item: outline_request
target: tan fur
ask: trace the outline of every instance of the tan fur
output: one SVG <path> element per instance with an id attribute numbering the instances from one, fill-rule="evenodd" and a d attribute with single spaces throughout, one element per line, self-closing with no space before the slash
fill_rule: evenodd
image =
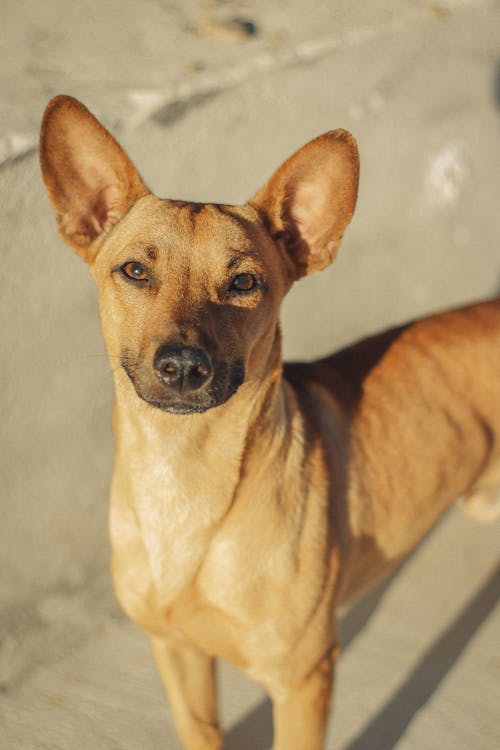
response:
<path id="1" fill-rule="evenodd" d="M 158 199 L 149 192 L 121 148 L 79 102 L 60 96 L 48 105 L 42 128 L 41 159 L 43 175 L 60 224 L 62 238 L 86 259 L 98 286 L 103 331 L 115 374 L 115 413 L 116 461 L 112 485 L 110 525 L 113 573 L 117 595 L 126 612 L 149 633 L 179 732 L 187 750 L 213 750 L 221 746 L 214 691 L 214 657 L 224 657 L 264 684 L 273 700 L 276 750 L 318 750 L 323 746 L 337 646 L 334 607 L 361 593 L 403 557 L 456 498 L 469 494 L 492 515 L 500 494 L 500 304 L 498 300 L 431 317 L 375 337 L 316 363 L 280 365 L 279 303 L 294 280 L 331 262 L 355 207 L 358 173 L 355 140 L 342 130 L 324 134 L 291 157 L 252 201 L 241 207 L 194 204 Z M 210 352 L 214 378 L 195 393 L 172 394 L 153 367 L 160 346 L 171 343 Z M 147 285 L 124 277 L 123 266 L 134 261 L 147 271 Z M 234 292 L 234 279 L 239 273 L 260 281 L 250 293 Z M 194 404 L 198 413 L 171 413 Z M 244 366 L 243 382 L 233 385 Z"/>

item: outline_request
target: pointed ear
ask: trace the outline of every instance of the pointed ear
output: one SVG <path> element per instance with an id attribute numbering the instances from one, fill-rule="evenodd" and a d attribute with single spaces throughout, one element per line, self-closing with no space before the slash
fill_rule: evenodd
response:
<path id="1" fill-rule="evenodd" d="M 339 247 L 342 236 L 353 214 L 356 202 L 359 173 L 358 153 L 355 139 L 347 131 L 338 130 L 328 132 L 305 145 L 282 165 L 263 189 L 259 191 L 251 203 L 263 212 L 274 238 L 283 241 L 286 249 L 294 264 L 297 278 L 324 268 L 333 261 Z"/>
<path id="2" fill-rule="evenodd" d="M 91 264 L 96 253 L 92 246 L 96 239 L 118 222 L 134 203 L 149 192 L 130 160 L 118 143 L 81 103 L 69 96 L 58 96 L 50 101 L 45 111 L 41 127 L 40 150 L 40 160 L 43 178 L 56 213 L 61 239 Z"/>

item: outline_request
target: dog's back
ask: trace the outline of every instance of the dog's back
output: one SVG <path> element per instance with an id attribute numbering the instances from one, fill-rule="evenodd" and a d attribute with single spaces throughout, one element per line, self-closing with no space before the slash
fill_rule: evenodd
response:
<path id="1" fill-rule="evenodd" d="M 285 366 L 285 375 L 309 411 L 325 412 L 331 402 L 343 410 L 347 445 L 345 491 L 348 496 L 349 517 L 336 517 L 351 564 L 346 564 L 339 599 L 346 599 L 364 589 L 383 574 L 412 548 L 453 501 L 461 496 L 476 516 L 489 519 L 500 511 L 500 299 L 476 305 L 432 316 L 366 339 L 331 356 L 310 364 L 291 363 Z M 313 391 L 317 394 L 313 399 L 304 395 Z"/>

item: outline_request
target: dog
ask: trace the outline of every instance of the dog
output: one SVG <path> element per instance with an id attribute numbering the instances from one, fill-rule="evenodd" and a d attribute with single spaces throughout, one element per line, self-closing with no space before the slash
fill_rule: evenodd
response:
<path id="1" fill-rule="evenodd" d="M 344 130 L 327 132 L 295 152 L 245 206 L 162 200 L 152 194 L 118 143 L 79 101 L 63 95 L 48 103 L 41 129 L 40 155 L 43 178 L 56 213 L 61 238 L 86 261 L 97 284 L 103 333 L 114 370 L 116 459 L 111 491 L 110 530 L 114 587 L 124 611 L 149 634 L 178 732 L 187 750 L 215 750 L 223 745 L 215 698 L 215 659 L 222 656 L 265 686 L 272 700 L 275 750 L 319 750 L 323 745 L 330 704 L 335 660 L 339 650 L 334 612 L 382 577 L 411 550 L 453 501 L 462 496 L 471 510 L 490 518 L 498 514 L 500 495 L 500 299 L 438 314 L 380 334 L 314 363 L 281 365 L 279 305 L 294 281 L 331 264 L 355 209 L 359 172 L 356 140 Z"/>

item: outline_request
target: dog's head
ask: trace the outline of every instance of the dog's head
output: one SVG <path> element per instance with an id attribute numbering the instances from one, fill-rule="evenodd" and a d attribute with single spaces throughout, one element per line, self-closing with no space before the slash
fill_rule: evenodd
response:
<path id="1" fill-rule="evenodd" d="M 355 207 L 358 178 L 358 160 L 355 140 L 345 131 L 331 131 L 307 144 L 286 162 L 249 203 L 239 207 L 158 199 L 150 192 L 122 148 L 80 102 L 63 95 L 49 102 L 42 125 L 40 155 L 43 177 L 58 220 L 61 239 L 86 260 L 98 285 L 102 326 L 110 356 L 119 358 L 138 395 L 152 406 L 175 413 L 201 412 L 225 402 L 245 381 L 265 378 L 279 360 L 278 318 L 280 302 L 295 279 L 325 267 L 333 260 Z"/>

